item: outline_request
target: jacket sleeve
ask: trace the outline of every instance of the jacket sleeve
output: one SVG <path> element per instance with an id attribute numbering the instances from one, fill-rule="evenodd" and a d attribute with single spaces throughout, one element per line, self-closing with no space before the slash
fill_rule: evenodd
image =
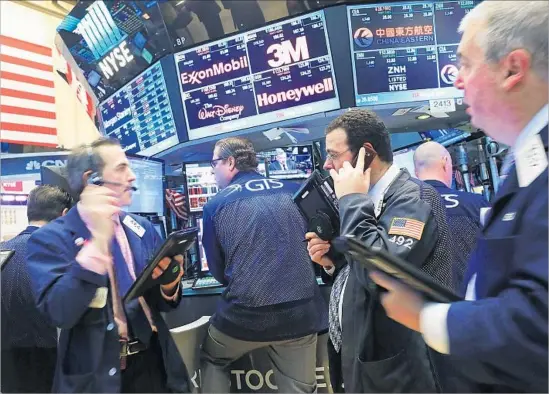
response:
<path id="1" fill-rule="evenodd" d="M 215 279 L 223 285 L 228 285 L 224 272 L 225 272 L 225 261 L 222 249 L 217 237 L 215 227 L 214 219 L 211 206 L 205 205 L 203 212 L 203 230 L 202 241 L 208 264 L 209 269 Z"/>
<path id="2" fill-rule="evenodd" d="M 448 313 L 447 322 L 450 355 L 464 359 L 466 364 L 470 359 L 479 361 L 491 371 L 491 378 L 522 391 L 531 392 L 547 392 L 548 348 L 548 257 L 547 240 L 549 235 L 547 216 L 548 208 L 547 191 L 545 183 L 545 198 L 541 197 L 532 200 L 522 219 L 525 224 L 520 234 L 502 241 L 512 243 L 512 255 L 513 263 L 508 280 L 496 296 L 471 302 L 461 302 L 452 304 Z"/>
<path id="3" fill-rule="evenodd" d="M 39 310 L 52 321 L 55 326 L 68 330 L 78 323 L 83 314 L 90 308 L 90 304 L 96 295 L 98 288 L 108 286 L 108 276 L 95 273 L 84 268 L 72 257 L 66 252 L 71 249 L 73 245 L 66 245 L 59 233 L 45 227 L 32 235 L 28 242 L 27 266 L 33 286 L 36 303 Z"/>
<path id="4" fill-rule="evenodd" d="M 405 196 L 397 197 L 386 206 L 378 221 L 375 216 L 374 205 L 369 195 L 357 193 L 345 196 L 339 200 L 340 212 L 341 234 L 354 236 L 368 247 L 382 249 L 407 261 L 417 267 L 421 267 L 432 252 L 438 240 L 438 227 L 430 206 L 425 202 L 414 196 Z M 371 283 L 366 269 L 356 266 L 353 270 L 358 276 L 359 281 L 363 286 L 370 287 Z M 413 220 L 414 230 L 409 227 L 404 229 L 410 235 L 402 235 L 397 233 L 403 228 L 396 227 L 394 220 L 402 219 L 408 221 Z M 355 265 L 351 261 L 351 266 Z M 412 231 L 419 228 L 420 230 Z"/>
<path id="5" fill-rule="evenodd" d="M 178 295 L 172 300 L 168 300 L 162 296 L 159 284 L 146 291 L 144 296 L 148 305 L 161 312 L 169 312 L 173 309 L 177 308 L 181 301 L 182 293 L 182 287 L 179 283 Z M 147 220 L 147 232 L 152 234 L 152 250 L 155 252 L 150 255 L 153 255 L 162 246 L 163 242 L 160 236 L 151 224 Z"/>

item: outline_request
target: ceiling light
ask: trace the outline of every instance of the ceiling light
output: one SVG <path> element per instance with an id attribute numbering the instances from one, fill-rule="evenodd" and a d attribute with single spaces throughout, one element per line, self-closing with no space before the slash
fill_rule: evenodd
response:
<path id="1" fill-rule="evenodd" d="M 422 114 L 416 117 L 417 120 L 423 120 L 427 119 L 431 117 L 431 115 L 427 114 Z"/>

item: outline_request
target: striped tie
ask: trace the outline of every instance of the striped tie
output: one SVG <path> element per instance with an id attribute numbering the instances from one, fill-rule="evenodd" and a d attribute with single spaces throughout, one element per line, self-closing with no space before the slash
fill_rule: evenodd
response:
<path id="1" fill-rule="evenodd" d="M 347 264 L 337 275 L 332 288 L 329 304 L 329 334 L 335 350 L 339 353 L 342 341 L 342 333 L 341 326 L 339 322 L 339 304 L 341 299 L 342 291 L 350 272 L 350 266 Z"/>

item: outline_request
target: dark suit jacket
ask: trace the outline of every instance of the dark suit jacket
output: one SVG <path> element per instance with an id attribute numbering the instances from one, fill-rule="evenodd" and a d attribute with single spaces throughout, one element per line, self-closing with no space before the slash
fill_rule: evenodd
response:
<path id="1" fill-rule="evenodd" d="M 75 242 L 78 238 L 89 239 L 91 235 L 74 206 L 67 215 L 50 223 L 34 233 L 28 243 L 28 264 L 38 307 L 58 327 L 62 329 L 58 347 L 58 359 L 54 387 L 55 392 L 120 392 L 121 382 L 119 354 L 120 348 L 118 335 L 114 321 L 110 291 L 105 307 L 93 308 L 89 306 L 99 287 L 108 288 L 109 284 L 108 276 L 98 274 L 83 268 L 75 259 L 81 247 Z M 185 368 L 160 312 L 168 312 L 180 302 L 181 293 L 176 302 L 168 302 L 161 296 L 159 287 L 155 286 L 144 295 L 152 312 L 154 321 L 158 329 L 158 336 L 166 369 L 168 386 L 177 392 L 188 392 L 188 378 Z M 131 215 L 146 231 L 141 238 L 123 224 L 134 258 L 136 275 L 144 269 L 148 260 L 160 245 L 161 240 L 151 223 L 142 217 Z M 147 318 L 136 299 L 126 304 L 126 313 L 129 325 L 139 339 L 148 340 L 139 336 L 140 329 L 148 326 Z"/>
<path id="2" fill-rule="evenodd" d="M 465 284 L 476 274 L 475 288 L 477 301 L 451 304 L 447 319 L 450 349 L 451 354 L 475 381 L 481 384 L 480 390 L 495 392 L 547 392 L 548 388 L 548 187 L 548 174 L 547 167 L 530 185 L 523 187 L 519 186 L 516 169 L 514 165 L 492 203 L 492 209 L 481 232 L 477 247 L 473 253 L 465 280 Z M 547 156 L 548 130 L 546 126 L 540 133 Z"/>

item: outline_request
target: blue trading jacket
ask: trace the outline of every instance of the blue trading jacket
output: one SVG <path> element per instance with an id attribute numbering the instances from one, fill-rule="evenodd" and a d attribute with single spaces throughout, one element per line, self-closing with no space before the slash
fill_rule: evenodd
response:
<path id="1" fill-rule="evenodd" d="M 211 272 L 217 280 L 227 286 L 220 299 L 217 311 L 212 318 L 212 324 L 222 332 L 239 339 L 258 341 L 269 341 L 296 338 L 327 329 L 327 308 L 317 285 L 312 264 L 303 241 L 306 233 L 306 224 L 292 198 L 298 186 L 278 180 L 268 179 L 255 172 L 241 172 L 236 175 L 229 186 L 216 195 L 204 208 L 204 224 L 203 243 Z"/>
<path id="2" fill-rule="evenodd" d="M 455 258 L 455 263 L 453 267 L 454 284 L 455 288 L 464 288 L 463 277 L 471 254 L 477 243 L 478 234 L 481 227 L 480 216 L 480 212 L 481 208 L 490 206 L 483 196 L 477 194 L 458 191 L 447 187 L 444 183 L 434 180 L 426 180 L 424 181 L 434 187 L 441 196 L 445 205 L 447 214 L 448 224 L 452 240 L 451 244 Z"/>

